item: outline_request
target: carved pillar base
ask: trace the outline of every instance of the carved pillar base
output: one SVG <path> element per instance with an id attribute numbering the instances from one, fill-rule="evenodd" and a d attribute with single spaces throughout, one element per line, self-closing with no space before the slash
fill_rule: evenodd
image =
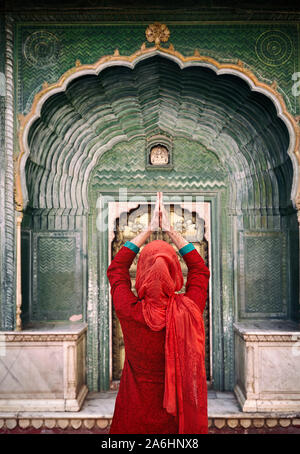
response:
<path id="1" fill-rule="evenodd" d="M 236 383 L 234 391 L 242 410 L 246 412 L 290 412 L 299 411 L 300 405 L 300 326 L 294 322 L 286 321 L 260 321 L 256 322 L 234 323 L 235 337 L 235 374 Z"/>
<path id="2" fill-rule="evenodd" d="M 79 411 L 87 394 L 85 362 L 86 354 L 86 326 L 82 324 L 74 325 L 41 329 L 26 330 L 18 332 L 10 331 L 0 333 L 0 411 Z"/>

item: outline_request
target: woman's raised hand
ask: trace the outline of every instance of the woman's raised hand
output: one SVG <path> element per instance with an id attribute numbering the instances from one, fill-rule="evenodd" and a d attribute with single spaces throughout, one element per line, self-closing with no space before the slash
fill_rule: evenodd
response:
<path id="1" fill-rule="evenodd" d="M 157 197 L 155 206 L 153 214 L 150 223 L 150 230 L 153 231 L 157 231 L 160 227 L 163 231 L 167 231 L 166 232 L 170 231 L 170 225 L 169 214 L 165 208 L 163 204 L 163 193 L 161 192 L 157 192 Z"/>
<path id="2" fill-rule="evenodd" d="M 162 193 L 158 192 L 157 193 L 157 197 L 155 206 L 154 210 L 150 223 L 150 230 L 153 231 L 157 231 L 161 225 L 160 218 L 161 220 L 160 209 L 160 198 Z"/>
<path id="3" fill-rule="evenodd" d="M 161 191 L 160 196 L 160 203 L 161 223 L 161 227 L 163 231 L 165 231 L 177 247 L 179 249 L 180 249 L 187 244 L 188 244 L 188 241 L 178 232 L 174 230 L 173 226 L 171 226 L 170 221 L 169 213 L 168 213 L 163 204 L 163 194 Z"/>
<path id="4" fill-rule="evenodd" d="M 134 239 L 130 240 L 139 247 L 144 244 L 147 239 L 148 239 L 152 232 L 157 231 L 161 228 L 162 230 L 166 232 L 171 239 L 178 248 L 179 249 L 186 245 L 188 241 L 184 239 L 180 233 L 174 230 L 170 223 L 169 213 L 168 213 L 163 204 L 163 192 L 157 192 L 157 197 L 155 206 L 153 214 L 150 223 L 144 231 L 140 232 Z"/>
<path id="5" fill-rule="evenodd" d="M 160 217 L 161 221 L 160 225 L 163 231 L 169 232 L 170 230 L 170 221 L 169 214 L 165 208 L 163 204 L 163 194 L 164 193 L 160 192 Z"/>
<path id="6" fill-rule="evenodd" d="M 145 243 L 152 233 L 158 230 L 159 230 L 160 224 L 160 196 L 158 191 L 157 193 L 157 197 L 155 206 L 153 214 L 150 222 L 145 229 L 142 230 L 136 237 L 131 240 L 131 242 L 138 246 L 139 248 Z"/>

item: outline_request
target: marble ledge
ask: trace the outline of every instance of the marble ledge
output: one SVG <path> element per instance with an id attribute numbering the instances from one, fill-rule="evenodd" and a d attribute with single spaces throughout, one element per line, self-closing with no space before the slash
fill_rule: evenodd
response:
<path id="1" fill-rule="evenodd" d="M 33 341 L 42 342 L 68 340 L 73 340 L 81 338 L 87 330 L 87 323 L 77 323 L 47 323 L 28 326 L 20 331 L 0 331 L 0 342 L 16 343 L 21 342 L 29 343 Z"/>
<path id="2" fill-rule="evenodd" d="M 27 334 L 38 334 L 43 333 L 50 334 L 59 333 L 57 334 L 81 333 L 82 331 L 86 331 L 87 327 L 87 323 L 69 322 L 71 323 L 61 322 L 49 322 L 47 323 L 43 323 L 31 324 L 26 326 L 20 331 L 0 331 L 1 334 L 14 334 L 18 335 Z"/>
<path id="3" fill-rule="evenodd" d="M 294 336 L 300 335 L 300 323 L 288 320 L 258 320 L 256 321 L 251 321 L 235 322 L 233 325 L 234 329 L 238 334 L 243 335 L 247 335 L 251 334 L 256 335 L 285 335 Z"/>

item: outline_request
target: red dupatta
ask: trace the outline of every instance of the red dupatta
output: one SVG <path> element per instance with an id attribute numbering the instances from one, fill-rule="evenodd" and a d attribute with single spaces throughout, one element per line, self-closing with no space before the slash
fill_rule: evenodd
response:
<path id="1" fill-rule="evenodd" d="M 194 434 L 207 433 L 207 401 L 206 376 L 204 359 L 205 351 L 205 339 L 203 317 L 200 309 L 194 301 L 182 294 L 175 294 L 183 287 L 183 276 L 177 255 L 173 247 L 165 241 L 156 240 L 147 244 L 142 250 L 138 260 L 135 286 L 142 305 L 142 310 L 146 323 L 152 330 L 158 331 L 166 327 L 165 352 L 165 384 L 163 406 L 167 412 L 178 418 L 179 426 L 179 433 L 186 434 Z"/>

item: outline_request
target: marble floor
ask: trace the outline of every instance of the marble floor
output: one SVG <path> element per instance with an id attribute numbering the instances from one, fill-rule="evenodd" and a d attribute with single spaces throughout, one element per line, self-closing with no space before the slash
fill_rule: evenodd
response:
<path id="1" fill-rule="evenodd" d="M 0 412 L 0 418 L 6 417 L 29 418 L 37 418 L 42 416 L 49 418 L 78 418 L 82 419 L 87 418 L 102 418 L 111 419 L 113 415 L 115 400 L 117 393 L 116 391 L 99 392 L 89 392 L 82 407 L 79 412 L 36 412 L 32 411 L 12 412 Z M 290 417 L 294 418 L 300 416 L 300 408 L 297 414 L 293 413 L 289 414 L 285 413 L 250 413 L 242 412 L 235 396 L 233 392 L 218 392 L 209 390 L 208 393 L 208 418 L 251 418 L 268 418 L 281 417 L 286 418 Z"/>

